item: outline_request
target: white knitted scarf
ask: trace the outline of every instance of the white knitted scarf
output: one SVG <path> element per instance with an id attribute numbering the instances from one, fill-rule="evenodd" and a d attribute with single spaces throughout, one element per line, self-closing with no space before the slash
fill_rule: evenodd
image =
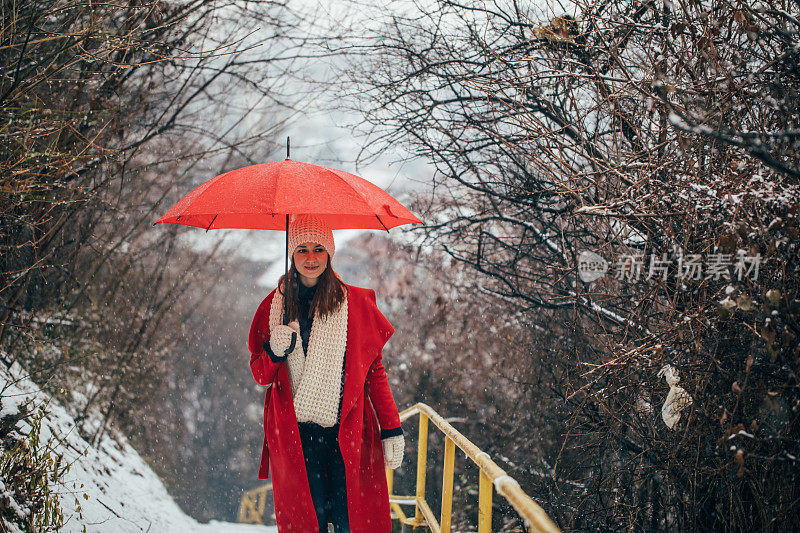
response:
<path id="1" fill-rule="evenodd" d="M 343 366 L 347 337 L 348 314 L 347 295 L 338 309 L 324 319 L 315 314 L 312 325 L 308 347 L 308 354 L 303 355 L 302 342 L 298 337 L 295 349 L 287 358 L 287 366 L 293 397 L 295 411 L 298 422 L 313 422 L 325 427 L 330 427 L 338 423 L 338 413 L 341 391 Z M 283 309 L 283 295 L 277 290 L 270 306 L 269 324 L 271 330 L 281 324 Z"/>

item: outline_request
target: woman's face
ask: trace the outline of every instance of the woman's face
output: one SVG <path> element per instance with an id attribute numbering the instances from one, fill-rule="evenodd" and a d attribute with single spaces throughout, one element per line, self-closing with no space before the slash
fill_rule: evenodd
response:
<path id="1" fill-rule="evenodd" d="M 321 245 L 317 243 L 308 242 L 300 245 L 296 248 L 293 254 L 294 265 L 300 276 L 301 282 L 306 286 L 310 287 L 316 285 L 319 277 L 326 268 L 328 264 L 328 254 L 325 248 Z"/>

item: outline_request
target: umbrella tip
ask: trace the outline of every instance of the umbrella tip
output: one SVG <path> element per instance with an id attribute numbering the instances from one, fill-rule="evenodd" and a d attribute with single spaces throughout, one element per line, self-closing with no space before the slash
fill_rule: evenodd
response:
<path id="1" fill-rule="evenodd" d="M 291 137 L 287 136 L 286 145 L 286 149 L 287 153 L 286 157 L 287 161 L 290 157 L 290 138 Z"/>

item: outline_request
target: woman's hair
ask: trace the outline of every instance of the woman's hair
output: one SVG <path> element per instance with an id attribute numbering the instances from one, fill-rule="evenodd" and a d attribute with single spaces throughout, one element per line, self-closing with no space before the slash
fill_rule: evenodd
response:
<path id="1" fill-rule="evenodd" d="M 317 315 L 324 318 L 336 311 L 346 298 L 346 286 L 333 269 L 330 258 L 327 266 L 319 277 L 315 294 L 309 312 L 311 316 Z M 300 308 L 298 294 L 300 280 L 293 259 L 288 274 L 289 278 L 288 295 L 286 299 L 287 307 L 288 323 L 300 319 Z M 281 276 L 278 285 L 278 290 L 285 296 L 283 288 L 285 276 Z"/>

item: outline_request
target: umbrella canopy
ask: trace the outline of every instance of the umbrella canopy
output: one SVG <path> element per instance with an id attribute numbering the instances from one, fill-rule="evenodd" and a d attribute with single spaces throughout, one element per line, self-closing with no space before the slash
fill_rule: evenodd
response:
<path id="1" fill-rule="evenodd" d="M 355 228 L 388 230 L 398 225 L 422 222 L 386 192 L 364 179 L 343 171 L 287 159 L 286 160 L 249 166 L 221 174 L 199 186 L 181 200 L 156 222 L 183 224 L 207 229 L 240 228 L 282 230 L 286 229 L 287 214 L 312 214 L 324 220 L 333 229 Z"/>

